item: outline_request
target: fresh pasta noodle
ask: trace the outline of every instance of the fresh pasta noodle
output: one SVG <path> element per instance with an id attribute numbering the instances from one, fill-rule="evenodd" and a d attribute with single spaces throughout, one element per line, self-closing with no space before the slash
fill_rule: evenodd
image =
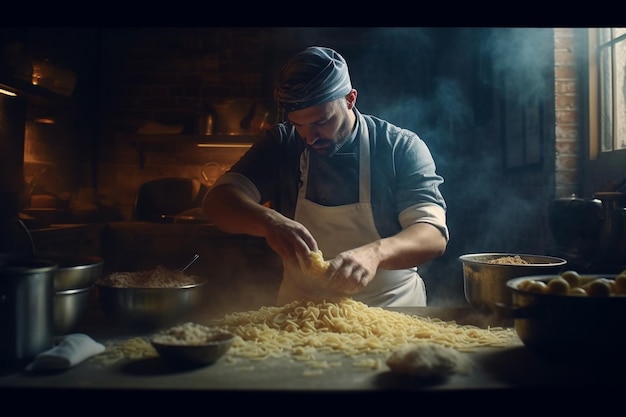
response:
<path id="1" fill-rule="evenodd" d="M 216 324 L 237 335 L 228 354 L 257 360 L 288 355 L 310 356 L 315 352 L 342 352 L 347 355 L 354 356 L 368 353 L 388 354 L 400 346 L 422 342 L 429 342 L 463 351 L 470 351 L 482 347 L 506 347 L 514 340 L 515 332 L 511 329 L 497 327 L 485 329 L 469 325 L 460 325 L 453 321 L 447 322 L 434 318 L 416 316 L 369 306 L 348 297 L 333 301 L 295 301 L 283 306 L 266 306 L 254 311 L 232 313 L 216 320 Z"/>
<path id="2" fill-rule="evenodd" d="M 140 337 L 136 337 L 127 340 L 122 343 L 118 343 L 107 346 L 105 351 L 95 357 L 94 360 L 104 365 L 110 365 L 123 359 L 137 359 L 157 357 L 159 355 L 147 339 Z"/>
<path id="3" fill-rule="evenodd" d="M 288 357 L 305 365 L 303 376 L 319 376 L 323 371 L 341 366 L 341 362 L 323 354 L 343 354 L 351 358 L 355 367 L 365 370 L 378 370 L 385 366 L 385 358 L 404 348 L 416 349 L 434 344 L 460 351 L 471 351 L 481 347 L 505 347 L 517 341 L 515 330 L 498 327 L 486 329 L 469 325 L 460 325 L 455 322 L 395 312 L 378 307 L 371 307 L 350 298 L 342 298 L 337 300 L 317 302 L 306 300 L 297 301 L 281 306 L 266 306 L 254 311 L 232 313 L 213 321 L 212 325 L 235 334 L 235 339 L 225 358 L 224 363 L 243 371 L 254 371 L 256 367 L 249 362 Z M 94 358 L 95 362 L 104 365 L 110 365 L 123 359 L 142 359 L 159 356 L 147 338 L 137 337 L 109 345 L 105 351 Z"/>
<path id="4" fill-rule="evenodd" d="M 314 278 L 318 279 L 322 279 L 326 277 L 326 273 L 330 263 L 329 261 L 325 261 L 323 254 L 319 249 L 309 253 L 307 260 L 303 261 L 299 259 L 300 267 L 304 273 Z"/>

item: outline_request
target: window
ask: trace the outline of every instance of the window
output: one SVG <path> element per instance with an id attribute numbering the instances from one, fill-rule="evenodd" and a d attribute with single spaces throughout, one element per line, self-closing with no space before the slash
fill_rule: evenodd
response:
<path id="1" fill-rule="evenodd" d="M 598 152 L 603 153 L 626 149 L 626 28 L 597 28 L 590 30 L 591 65 L 590 72 L 590 82 L 592 118 L 590 126 L 590 132 L 592 140 L 591 153 L 592 159 L 598 156 Z"/>

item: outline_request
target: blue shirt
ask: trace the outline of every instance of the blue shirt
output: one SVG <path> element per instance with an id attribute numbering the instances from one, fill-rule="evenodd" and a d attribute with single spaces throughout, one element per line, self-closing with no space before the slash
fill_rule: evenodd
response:
<path id="1" fill-rule="evenodd" d="M 448 232 L 445 222 L 446 203 L 438 187 L 444 179 L 436 173 L 436 167 L 428 146 L 417 134 L 370 115 L 362 115 L 355 109 L 358 123 L 366 123 L 370 138 L 372 207 L 375 224 L 381 237 L 393 236 L 404 227 L 417 221 L 423 221 L 436 225 L 448 239 Z M 305 148 L 305 142 L 298 134 L 294 126 L 286 122 L 277 124 L 252 146 L 215 184 L 228 183 L 239 183 L 260 203 L 270 202 L 273 208 L 289 218 L 294 218 L 296 200 L 300 183 L 300 157 Z M 310 162 L 309 182 L 306 192 L 307 199 L 324 206 L 335 206 L 356 203 L 359 197 L 359 142 L 356 137 L 358 130 L 358 125 L 352 135 L 334 152 L 324 157 L 310 151 Z M 242 174 L 248 181 L 234 173 Z"/>

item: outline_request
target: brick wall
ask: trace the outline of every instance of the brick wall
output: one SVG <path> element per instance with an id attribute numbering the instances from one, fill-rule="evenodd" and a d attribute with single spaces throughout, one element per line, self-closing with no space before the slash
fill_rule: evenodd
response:
<path id="1" fill-rule="evenodd" d="M 204 163 L 217 162 L 226 170 L 246 151 L 240 148 L 198 148 L 183 143 L 184 139 L 173 137 L 169 146 L 149 146 L 139 149 L 133 144 L 131 135 L 148 122 L 178 126 L 182 126 L 184 135 L 194 135 L 198 107 L 214 106 L 231 99 L 250 99 L 258 102 L 260 108 L 268 111 L 268 121 L 274 121 L 276 116 L 272 92 L 274 77 L 287 58 L 306 45 L 331 42 L 339 47 L 351 45 L 359 41 L 343 35 L 337 36 L 344 28 L 319 28 L 295 30 L 291 28 L 141 28 L 106 30 L 102 32 L 101 105 L 102 122 L 99 129 L 98 194 L 100 203 L 113 208 L 126 220 L 131 219 L 135 195 L 140 185 L 153 179 L 172 176 L 202 179 L 200 168 Z"/>
<path id="2" fill-rule="evenodd" d="M 87 165 L 62 175 L 79 177 L 78 186 L 71 187 L 70 191 L 97 184 L 97 202 L 109 207 L 123 219 L 130 220 L 135 194 L 142 183 L 161 177 L 178 176 L 202 179 L 200 168 L 206 162 L 216 162 L 227 168 L 239 158 L 243 149 L 195 148 L 175 138 L 169 146 L 139 148 L 133 143 L 132 136 L 144 122 L 150 121 L 183 126 L 187 133 L 195 125 L 194 120 L 199 104 L 212 104 L 235 97 L 255 98 L 270 111 L 274 111 L 271 90 L 273 78 L 286 58 L 306 44 L 325 43 L 348 52 L 358 50 L 358 43 L 366 38 L 342 36 L 342 28 L 333 28 L 295 31 L 288 28 L 117 28 L 113 30 L 102 29 L 98 35 L 92 35 L 102 52 L 92 64 L 99 75 L 97 79 L 86 81 L 99 86 L 94 92 L 93 114 L 99 115 L 86 134 L 82 131 L 78 140 L 72 142 L 72 152 L 81 154 L 85 161 L 93 156 L 99 165 L 93 174 Z M 578 143 L 579 135 L 574 39 L 574 29 L 554 29 L 555 89 L 554 108 L 555 164 L 555 196 L 566 196 L 579 191 Z M 26 145 L 27 161 L 46 162 L 38 150 L 45 144 L 37 142 L 38 134 L 32 132 L 26 136 L 35 141 Z M 355 68 L 367 67 L 368 61 L 355 54 Z M 362 77 L 372 90 L 377 85 L 365 73 Z M 85 78 L 79 78 L 76 96 L 84 86 Z M 524 179 L 516 176 L 511 180 L 518 188 Z M 95 154 L 88 147 L 89 142 L 99 144 Z M 393 80 L 383 77 L 380 81 L 387 88 Z M 374 94 L 363 90 L 362 103 Z M 26 166 L 29 177 L 39 165 Z M 63 143 L 65 138 L 54 139 L 52 146 Z M 64 153 L 59 161 L 75 160 Z M 369 109 L 380 104 L 370 98 Z M 532 177 L 531 192 L 535 183 Z"/>
<path id="3" fill-rule="evenodd" d="M 579 193 L 579 131 L 578 98 L 579 88 L 576 77 L 577 69 L 575 65 L 574 34 L 574 28 L 558 28 L 554 30 L 555 52 L 555 144 L 556 149 L 555 172 L 555 193 L 557 198 Z"/>
<path id="4" fill-rule="evenodd" d="M 103 64 L 102 76 L 107 89 L 103 91 L 104 111 L 109 117 L 107 122 L 111 128 L 134 130 L 142 120 L 153 120 L 165 123 L 185 123 L 190 115 L 194 114 L 199 104 L 214 104 L 226 99 L 236 97 L 251 97 L 262 98 L 266 101 L 261 71 L 268 56 L 268 49 L 273 32 L 249 28 L 160 28 L 119 29 L 102 32 Z"/>
<path id="5" fill-rule="evenodd" d="M 98 174 L 99 178 L 99 197 L 102 203 L 115 208 L 127 220 L 131 220 L 135 195 L 141 183 L 164 177 L 177 177 L 195 178 L 202 181 L 201 166 L 208 162 L 218 162 L 225 170 L 238 159 L 245 149 L 235 148 L 199 148 L 175 135 L 169 144 L 135 146 L 132 135 L 145 124 L 152 122 L 164 125 L 181 127 L 184 135 L 196 134 L 198 111 L 233 98 L 250 98 L 261 101 L 263 108 L 271 98 L 263 88 L 268 84 L 263 80 L 266 61 L 273 54 L 267 50 L 274 32 L 245 28 L 142 28 L 103 32 L 102 40 L 103 60 L 106 66 L 102 69 L 102 110 L 101 145 Z"/>

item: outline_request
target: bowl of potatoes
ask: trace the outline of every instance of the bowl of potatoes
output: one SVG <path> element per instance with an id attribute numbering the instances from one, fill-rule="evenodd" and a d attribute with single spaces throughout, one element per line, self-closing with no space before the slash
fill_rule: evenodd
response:
<path id="1" fill-rule="evenodd" d="M 626 322 L 626 270 L 618 274 L 581 274 L 572 270 L 566 270 L 559 274 L 549 275 L 518 277 L 507 281 L 507 286 L 512 293 L 513 303 L 509 311 L 514 320 L 515 330 L 525 346 L 534 352 L 551 357 L 579 357 L 596 353 L 608 354 L 626 351 L 626 340 L 623 329 Z"/>

